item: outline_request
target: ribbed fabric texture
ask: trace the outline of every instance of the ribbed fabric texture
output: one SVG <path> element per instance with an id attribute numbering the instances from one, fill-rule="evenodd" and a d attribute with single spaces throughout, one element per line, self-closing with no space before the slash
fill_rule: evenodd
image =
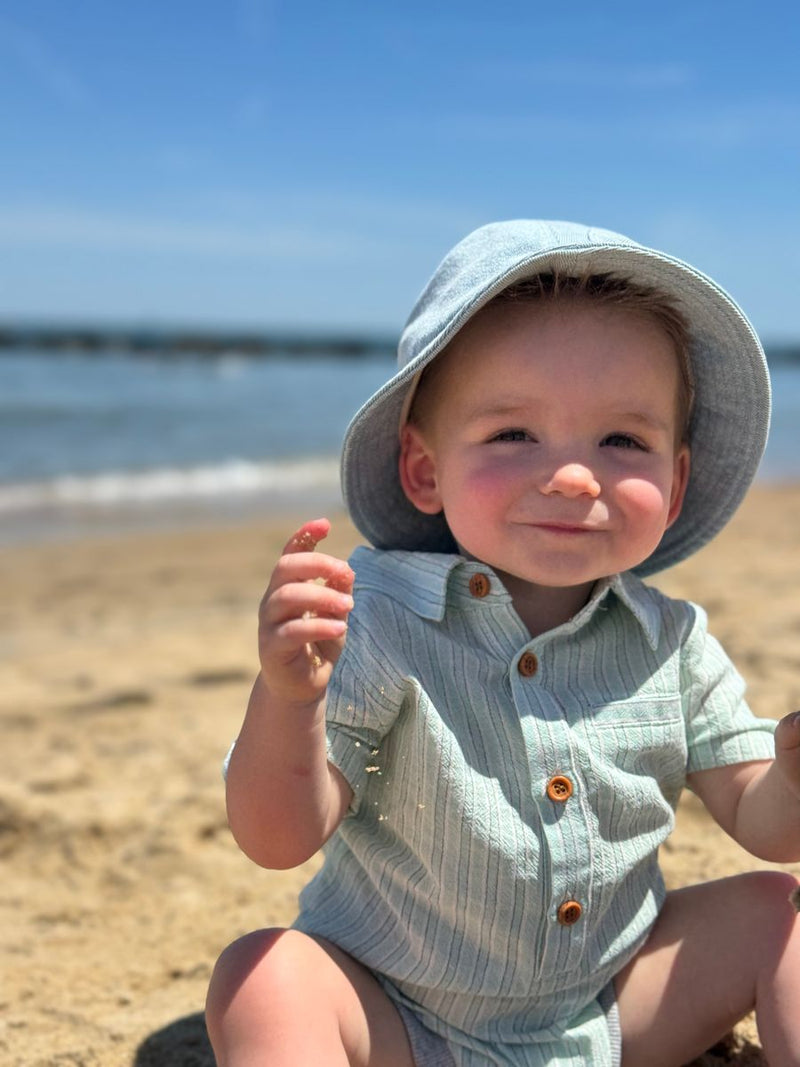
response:
<path id="1" fill-rule="evenodd" d="M 484 565 L 447 555 L 363 550 L 355 552 L 356 600 L 346 645 L 328 693 L 329 752 L 354 789 L 353 809 L 327 845 L 324 867 L 302 894 L 298 928 L 327 937 L 375 971 L 392 997 L 412 1008 L 424 1024 L 447 1039 L 458 1065 L 610 1064 L 613 1058 L 605 1010 L 596 998 L 644 940 L 665 895 L 656 853 L 674 825 L 674 808 L 689 771 L 773 756 L 773 722 L 754 718 L 743 701 L 743 683 L 693 605 L 670 600 L 629 575 L 601 582 L 588 606 L 568 624 L 532 640 L 498 578 Z M 563 804 L 549 798 L 546 786 L 553 775 L 568 777 L 574 792 Z M 558 909 L 568 899 L 579 903 L 583 914 L 572 926 L 558 922 Z M 489 576 L 488 596 L 470 593 L 470 578 L 478 572 Z M 519 663 L 531 651 L 537 658 L 535 674 L 520 673 Z"/>

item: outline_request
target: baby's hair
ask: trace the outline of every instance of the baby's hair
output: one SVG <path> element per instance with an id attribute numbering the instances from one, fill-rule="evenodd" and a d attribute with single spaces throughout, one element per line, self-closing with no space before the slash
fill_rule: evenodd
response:
<path id="1" fill-rule="evenodd" d="M 695 391 L 690 355 L 690 337 L 687 322 L 680 310 L 668 297 L 656 290 L 611 274 L 589 274 L 577 276 L 553 272 L 535 275 L 513 283 L 488 302 L 485 308 L 514 303 L 555 303 L 573 301 L 589 301 L 600 306 L 614 307 L 648 316 L 660 326 L 672 342 L 676 355 L 679 373 L 678 393 L 679 441 L 686 441 Z M 434 368 L 443 363 L 441 357 L 457 339 L 458 334 L 423 373 L 409 416 L 409 421 L 417 421 L 415 409 L 423 381 L 427 387 L 435 374 Z"/>

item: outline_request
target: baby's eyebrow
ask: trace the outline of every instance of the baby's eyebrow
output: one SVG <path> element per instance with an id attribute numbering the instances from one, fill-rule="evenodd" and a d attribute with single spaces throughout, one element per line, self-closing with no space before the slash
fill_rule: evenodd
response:
<path id="1" fill-rule="evenodd" d="M 522 422 L 531 415 L 531 406 L 520 401 L 518 397 L 511 398 L 499 398 L 484 402 L 479 398 L 465 411 L 463 417 L 466 422 L 481 419 L 492 420 L 499 419 Z M 674 428 L 673 420 L 669 417 L 648 409 L 619 409 L 610 407 L 603 417 L 611 426 L 617 423 L 621 428 L 635 426 L 671 434 Z"/>
<path id="2" fill-rule="evenodd" d="M 625 424 L 635 423 L 647 428 L 652 428 L 666 432 L 671 432 L 674 427 L 674 421 L 669 417 L 665 417 L 655 412 L 647 411 L 634 410 L 630 411 L 622 411 L 612 413 L 611 417 L 621 420 Z"/>
<path id="3" fill-rule="evenodd" d="M 465 413 L 465 419 L 484 418 L 504 418 L 519 417 L 530 410 L 529 406 L 520 402 L 518 398 L 506 400 L 501 399 L 483 403 L 479 400 L 467 409 Z"/>

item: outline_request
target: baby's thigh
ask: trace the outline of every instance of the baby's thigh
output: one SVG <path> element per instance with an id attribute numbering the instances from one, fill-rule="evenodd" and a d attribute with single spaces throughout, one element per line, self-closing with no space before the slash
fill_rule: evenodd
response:
<path id="1" fill-rule="evenodd" d="M 248 934 L 227 948 L 218 961 L 210 985 L 206 1011 L 208 1029 L 219 1063 L 266 1062 L 277 1064 L 307 1062 L 358 1064 L 362 1067 L 414 1067 L 404 1024 L 396 1008 L 370 972 L 334 945 L 293 930 L 271 929 Z"/>
<path id="2" fill-rule="evenodd" d="M 796 912 L 789 898 L 797 883 L 791 875 L 774 872 L 756 872 L 693 886 L 670 893 L 644 947 L 614 980 L 622 1034 L 624 1067 L 641 1063 L 653 1067 L 681 1064 L 693 1059 L 722 1038 L 740 1019 L 755 1007 L 759 990 L 775 973 L 788 949 L 797 956 L 799 930 Z"/>

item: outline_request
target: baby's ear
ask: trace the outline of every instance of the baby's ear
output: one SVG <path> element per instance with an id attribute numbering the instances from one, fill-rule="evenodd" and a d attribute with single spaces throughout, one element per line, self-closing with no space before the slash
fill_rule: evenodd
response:
<path id="1" fill-rule="evenodd" d="M 670 500 L 670 504 L 666 527 L 672 526 L 680 514 L 688 484 L 691 460 L 689 446 L 683 443 L 679 449 L 674 460 L 673 477 Z"/>
<path id="2" fill-rule="evenodd" d="M 435 463 L 433 452 L 418 427 L 407 423 L 401 431 L 401 442 L 399 462 L 399 476 L 401 485 L 406 496 L 417 509 L 426 514 L 437 514 L 443 509 L 437 481 Z"/>

